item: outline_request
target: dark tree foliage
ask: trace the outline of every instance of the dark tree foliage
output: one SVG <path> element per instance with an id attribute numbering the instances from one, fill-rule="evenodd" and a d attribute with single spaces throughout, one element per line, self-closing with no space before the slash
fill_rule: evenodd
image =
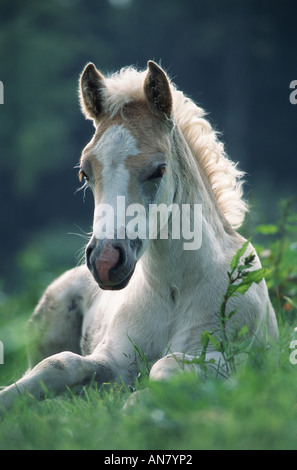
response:
<path id="1" fill-rule="evenodd" d="M 47 234 L 55 226 L 63 227 L 65 233 L 74 231 L 76 224 L 89 232 L 92 221 L 92 200 L 87 195 L 85 204 L 81 195 L 74 192 L 79 185 L 74 167 L 78 162 L 81 150 L 91 137 L 94 128 L 80 113 L 77 96 L 78 78 L 85 63 L 92 60 L 104 74 L 130 64 L 145 67 L 148 59 L 159 61 L 180 88 L 209 112 L 209 119 L 221 133 L 229 154 L 259 184 L 268 184 L 281 190 L 295 185 L 297 165 L 295 156 L 297 140 L 297 107 L 289 102 L 289 83 L 297 78 L 296 27 L 297 2 L 288 0 L 93 0 L 53 0 L 46 2 L 35 0 L 0 0 L 0 79 L 4 85 L 4 103 L 0 108 L 1 236 L 1 278 L 7 278 L 19 253 L 31 242 L 40 250 Z"/>

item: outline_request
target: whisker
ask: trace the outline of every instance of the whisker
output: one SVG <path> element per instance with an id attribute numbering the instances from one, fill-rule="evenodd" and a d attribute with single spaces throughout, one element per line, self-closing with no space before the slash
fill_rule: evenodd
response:
<path id="1" fill-rule="evenodd" d="M 76 265 L 79 266 L 85 264 L 85 251 L 87 244 L 86 242 L 82 247 L 79 248 L 75 254 L 76 261 Z M 78 225 L 74 223 L 74 226 L 78 228 L 79 229 L 81 233 L 73 232 L 68 232 L 68 235 L 74 235 L 79 237 L 88 242 L 90 239 L 93 231 L 87 232 L 84 230 Z"/>
<path id="2" fill-rule="evenodd" d="M 74 232 L 68 232 L 68 235 L 75 235 L 82 238 L 86 240 L 89 240 L 90 237 L 87 235 L 82 234 Z"/>
<path id="3" fill-rule="evenodd" d="M 70 235 L 76 235 L 81 237 L 85 239 L 89 239 L 91 236 L 93 231 L 87 232 L 80 227 L 80 226 L 75 223 L 73 225 L 80 230 L 81 233 L 71 232 L 67 233 Z"/>
<path id="4" fill-rule="evenodd" d="M 85 246 L 83 246 L 79 249 L 78 249 L 75 255 L 76 261 L 77 259 L 76 266 L 80 266 L 84 264 L 85 264 Z"/>

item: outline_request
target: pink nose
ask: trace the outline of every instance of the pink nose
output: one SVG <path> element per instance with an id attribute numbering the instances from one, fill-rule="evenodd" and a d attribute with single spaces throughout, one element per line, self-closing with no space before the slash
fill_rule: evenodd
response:
<path id="1" fill-rule="evenodd" d="M 96 266 L 99 277 L 102 282 L 107 283 L 109 282 L 109 271 L 116 265 L 119 260 L 120 256 L 120 250 L 112 246 L 112 240 L 106 240 L 104 244 L 103 248 L 98 259 L 97 258 Z"/>

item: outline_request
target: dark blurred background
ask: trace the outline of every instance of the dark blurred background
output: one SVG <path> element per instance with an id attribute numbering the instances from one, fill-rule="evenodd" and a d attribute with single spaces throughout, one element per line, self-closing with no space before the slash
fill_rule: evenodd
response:
<path id="1" fill-rule="evenodd" d="M 48 2 L 37 0 L 0 0 L 0 79 L 4 85 L 4 104 L 0 104 L 0 169 L 1 173 L 0 292 L 11 292 L 26 288 L 28 281 L 46 283 L 55 274 L 76 264 L 86 241 L 85 234 L 91 230 L 93 211 L 92 194 L 75 193 L 79 185 L 76 166 L 81 151 L 93 134 L 93 125 L 80 114 L 77 97 L 78 79 L 84 65 L 92 60 L 104 74 L 131 64 L 144 68 L 149 58 L 161 63 L 178 87 L 205 109 L 212 124 L 220 131 L 228 153 L 247 174 L 246 195 L 252 203 L 254 223 L 269 222 L 273 217 L 278 199 L 295 193 L 297 162 L 297 106 L 290 103 L 290 82 L 297 79 L 297 1 L 283 0 L 52 0 Z"/>

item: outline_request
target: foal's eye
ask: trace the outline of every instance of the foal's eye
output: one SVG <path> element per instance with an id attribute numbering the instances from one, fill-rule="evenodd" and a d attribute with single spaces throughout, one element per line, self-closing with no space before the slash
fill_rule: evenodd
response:
<path id="1" fill-rule="evenodd" d="M 164 163 L 165 164 L 160 164 L 149 177 L 148 180 L 150 180 L 163 177 L 166 171 L 166 164 Z"/>
<path id="2" fill-rule="evenodd" d="M 89 178 L 85 172 L 81 169 L 80 168 L 78 175 L 80 181 L 81 183 L 84 178 L 85 182 L 88 182 L 89 180 Z"/>

